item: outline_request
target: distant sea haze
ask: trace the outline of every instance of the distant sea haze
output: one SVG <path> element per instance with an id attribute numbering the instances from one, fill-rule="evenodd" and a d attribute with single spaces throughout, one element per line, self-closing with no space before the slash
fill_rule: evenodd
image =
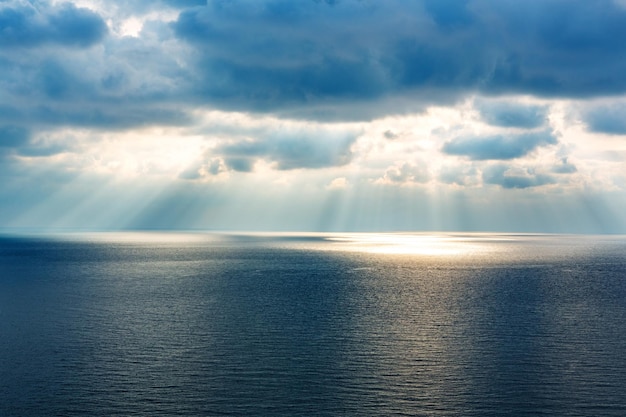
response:
<path id="1" fill-rule="evenodd" d="M 288 416 L 626 416 L 626 236 L 446 234 L 268 234 L 102 233 L 90 234 L 0 236 L 0 416 L 166 416 L 177 415 Z"/>

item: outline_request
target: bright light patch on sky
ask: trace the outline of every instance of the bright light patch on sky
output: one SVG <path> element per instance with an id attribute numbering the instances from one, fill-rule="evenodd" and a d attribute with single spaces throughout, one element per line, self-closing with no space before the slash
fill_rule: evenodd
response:
<path id="1" fill-rule="evenodd" d="M 481 0 L 404 2 L 241 0 L 229 1 L 161 0 L 156 2 L 9 0 L 0 5 L 0 228 L 362 231 L 435 230 L 626 233 L 626 45 L 626 10 L 618 0 L 517 2 Z"/>

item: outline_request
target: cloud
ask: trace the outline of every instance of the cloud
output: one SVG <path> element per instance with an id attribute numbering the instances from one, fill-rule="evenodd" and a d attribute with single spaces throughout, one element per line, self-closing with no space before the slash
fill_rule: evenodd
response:
<path id="1" fill-rule="evenodd" d="M 547 115 L 547 106 L 539 106 L 525 105 L 507 102 L 496 102 L 478 101 L 475 105 L 480 113 L 481 119 L 490 125 L 504 127 L 513 127 L 530 129 L 539 127 L 545 124 Z"/>
<path id="2" fill-rule="evenodd" d="M 285 130 L 266 132 L 255 139 L 246 139 L 224 144 L 217 147 L 214 152 L 223 157 L 228 167 L 237 171 L 247 172 L 251 171 L 255 160 L 260 159 L 272 163 L 277 170 L 287 170 L 305 168 L 321 168 L 345 165 L 350 162 L 352 156 L 351 147 L 359 135 L 354 132 L 337 132 L 324 129 L 296 130 L 283 129 Z"/>
<path id="3" fill-rule="evenodd" d="M 9 125 L 0 126 L 0 149 L 5 148 L 14 148 L 22 146 L 27 143 L 30 138 L 30 132 L 25 128 L 21 126 Z"/>
<path id="4" fill-rule="evenodd" d="M 591 106 L 587 109 L 583 111 L 583 120 L 587 125 L 589 130 L 593 132 L 620 135 L 626 135 L 626 104 L 622 103 L 615 103 L 608 105 L 601 105 Z"/>
<path id="5" fill-rule="evenodd" d="M 227 171 L 224 161 L 219 158 L 208 158 L 206 154 L 203 159 L 196 161 L 190 166 L 179 174 L 179 179 L 190 180 L 196 180 L 216 176 L 223 172 Z"/>
<path id="6" fill-rule="evenodd" d="M 226 166 L 232 170 L 239 172 L 253 172 L 253 166 L 255 161 L 253 158 L 237 157 L 230 157 L 225 160 Z"/>
<path id="7" fill-rule="evenodd" d="M 548 175 L 537 173 L 532 169 L 511 167 L 505 165 L 497 164 L 486 168 L 483 172 L 483 182 L 487 184 L 494 184 L 509 189 L 521 189 L 557 183 L 555 179 Z"/>
<path id="8" fill-rule="evenodd" d="M 390 140 L 394 140 L 398 138 L 400 136 L 397 134 L 390 130 L 386 130 L 383 134 L 384 138 Z"/>
<path id="9" fill-rule="evenodd" d="M 386 171 L 383 177 L 379 182 L 391 184 L 427 183 L 431 177 L 427 164 L 423 163 L 412 163 L 404 162 L 406 163 L 397 164 L 389 167 Z"/>
<path id="10" fill-rule="evenodd" d="M 58 141 L 51 140 L 44 137 L 38 137 L 29 130 L 19 125 L 5 125 L 0 127 L 0 156 L 5 155 L 15 155 L 36 157 L 41 156 L 48 156 L 65 151 L 72 147 L 72 143 L 65 143 Z"/>
<path id="11" fill-rule="evenodd" d="M 116 130 L 129 127 L 151 125 L 181 125 L 190 123 L 190 104 L 181 104 L 186 77 L 172 49 L 177 49 L 180 45 L 168 45 L 166 34 L 158 31 L 170 31 L 165 25 L 149 25 L 145 39 L 120 38 L 110 37 L 103 40 L 103 47 L 77 50 L 70 48 L 62 48 L 46 43 L 37 48 L 0 48 L 0 95 L 3 99 L 0 105 L 0 124 L 18 124 L 33 130 L 47 129 L 62 126 L 77 126 Z"/>
<path id="12" fill-rule="evenodd" d="M 558 142 L 551 131 L 546 130 L 541 132 L 521 134 L 498 135 L 487 137 L 480 137 L 458 138 L 444 144 L 442 151 L 449 155 L 454 155 L 465 156 L 473 160 L 507 160 L 522 157 L 526 155 L 541 146 L 552 145 Z"/>
<path id="13" fill-rule="evenodd" d="M 333 190 L 340 190 L 348 188 L 350 186 L 350 182 L 344 177 L 337 177 L 332 180 L 326 187 L 326 189 Z"/>
<path id="14" fill-rule="evenodd" d="M 420 112 L 432 105 L 450 105 L 469 95 L 497 95 L 524 94 L 551 97 L 587 97 L 626 92 L 626 45 L 616 40 L 626 36 L 626 10 L 610 0 L 597 0 L 591 7 L 586 0 L 533 0 L 521 6 L 515 1 L 443 0 L 369 2 L 356 0 L 328 1 L 246 0 L 215 1 L 185 0 L 88 2 L 94 9 L 81 8 L 71 3 L 11 0 L 0 2 L 0 92 L 6 108 L 18 119 L 0 111 L 0 121 L 37 129 L 32 124 L 63 126 L 126 127 L 153 123 L 175 125 L 190 122 L 184 116 L 199 106 L 230 111 L 269 113 L 282 117 L 323 121 L 370 120 L 386 115 Z M 499 110 L 485 105 L 481 112 L 486 123 L 512 127 L 540 127 L 544 111 L 539 107 L 524 108 L 507 105 Z M 134 19 L 141 28 L 136 37 L 123 37 L 115 29 Z"/>
<path id="15" fill-rule="evenodd" d="M 78 8 L 70 3 L 65 3 L 55 6 L 50 6 L 45 2 L 31 2 L 27 3 L 9 2 L 7 5 L 0 5 L 0 45 L 4 48 L 31 48 L 48 44 L 72 47 L 88 47 L 101 41 L 108 31 L 106 24 L 100 16 L 85 8 Z"/>
<path id="16" fill-rule="evenodd" d="M 571 174 L 577 172 L 577 169 L 575 165 L 568 162 L 568 157 L 567 159 L 566 157 L 561 159 L 560 164 L 556 165 L 552 168 L 552 172 L 554 173 L 561 174 Z"/>
<path id="17" fill-rule="evenodd" d="M 61 103 L 57 106 L 49 105 L 42 105 L 32 108 L 13 108 L 7 107 L 6 113 L 0 107 L 0 123 L 19 123 L 21 129 L 27 129 L 23 126 L 32 126 L 33 130 L 44 130 L 60 126 L 86 127 L 104 130 L 118 130 L 136 127 L 158 125 L 180 126 L 192 124 L 193 119 L 190 114 L 181 109 L 170 106 L 148 106 L 131 105 L 127 103 L 121 103 L 117 106 L 103 106 L 87 104 L 81 106 L 80 103 Z"/>
<path id="18" fill-rule="evenodd" d="M 462 186 L 476 185 L 481 181 L 477 178 L 478 172 L 474 166 L 465 167 L 467 166 L 458 166 L 447 166 L 442 169 L 439 175 L 439 180 L 444 183 L 449 184 L 454 184 Z"/>
<path id="19" fill-rule="evenodd" d="M 112 130 L 148 125 L 168 125 L 172 126 L 189 124 L 192 120 L 189 114 L 181 110 L 169 107 L 147 106 L 146 107 L 125 105 L 121 103 L 119 108 L 112 106 L 108 107 L 90 106 L 71 106 L 56 108 L 49 106 L 38 107 L 35 112 L 25 115 L 27 119 L 50 125 L 65 125 L 89 127 Z"/>
<path id="20" fill-rule="evenodd" d="M 206 4 L 208 2 L 205 0 L 161 0 L 163 3 L 169 6 L 177 8 L 184 8 L 196 6 L 201 6 Z M 149 1 L 148 4 L 152 3 L 154 2 Z"/>
<path id="21" fill-rule="evenodd" d="M 474 19 L 473 14 L 468 7 L 470 2 L 466 0 L 424 0 L 425 9 L 432 18 L 438 27 L 450 30 L 456 30 L 466 28 L 472 24 Z"/>
<path id="22" fill-rule="evenodd" d="M 197 59 L 191 60 L 198 98 L 222 107 L 258 111 L 276 111 L 296 106 L 303 108 L 338 102 L 376 101 L 391 96 L 409 95 L 417 102 L 437 103 L 477 91 L 491 94 L 520 93 L 553 97 L 574 97 L 613 94 L 626 91 L 626 45 L 618 40 L 626 36 L 626 11 L 610 0 L 601 0 L 591 4 L 584 0 L 539 0 L 521 3 L 509 0 L 495 2 L 482 0 L 406 2 L 399 1 L 371 2 L 347 0 L 330 5 L 323 2 L 304 1 L 300 2 L 235 0 L 227 2 L 210 2 L 206 6 L 184 10 L 172 27 L 177 36 L 195 50 Z M 494 115 L 493 122 L 521 127 L 539 126 L 542 109 L 530 109 L 526 115 L 514 108 L 511 114 Z M 381 106 L 377 110 L 382 114 L 400 110 Z"/>

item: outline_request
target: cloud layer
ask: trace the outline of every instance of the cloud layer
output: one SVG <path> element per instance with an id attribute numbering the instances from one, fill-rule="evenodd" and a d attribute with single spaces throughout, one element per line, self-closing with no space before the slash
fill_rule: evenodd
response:
<path id="1" fill-rule="evenodd" d="M 375 100 L 392 95 L 412 94 L 416 101 L 437 102 L 472 92 L 499 93 L 523 93 L 556 97 L 590 96 L 623 92 L 626 87 L 626 47 L 619 39 L 626 34 L 626 10 L 612 0 L 594 2 L 553 0 L 524 2 L 479 0 L 402 2 L 393 0 L 375 3 L 352 0 L 337 2 L 298 1 L 294 2 L 240 0 L 231 2 L 209 2 L 207 6 L 183 11 L 173 26 L 176 36 L 189 43 L 200 56 L 193 64 L 200 97 L 212 103 L 246 110 L 279 109 L 289 106 L 309 106 L 331 101 Z M 527 116 L 514 123 L 537 122 Z"/>
<path id="2" fill-rule="evenodd" d="M 99 218 L 114 222 L 127 211 L 145 218 L 132 224 L 149 227 L 168 212 L 180 213 L 178 225 L 199 226 L 224 218 L 237 225 L 239 207 L 258 207 L 258 212 L 241 214 L 249 224 L 281 207 L 280 221 L 301 218 L 324 227 L 341 221 L 321 218 L 331 214 L 351 225 L 376 224 L 398 227 L 434 224 L 446 215 L 463 225 L 464 207 L 473 219 L 497 217 L 498 213 L 483 202 L 507 199 L 506 207 L 550 208 L 556 214 L 565 210 L 557 204 L 580 202 L 579 194 L 595 200 L 573 211 L 594 221 L 593 207 L 619 207 L 626 198 L 626 42 L 626 5 L 619 0 L 413 0 L 170 0 L 104 1 L 2 0 L 0 4 L 0 187 L 0 220 L 25 225 L 40 218 L 65 224 Z M 619 223 L 621 216 L 603 208 L 602 213 Z M 101 210 L 113 200 L 117 209 Z M 196 215 L 197 223 L 182 217 Z"/>
<path id="3" fill-rule="evenodd" d="M 473 160 L 507 160 L 525 156 L 534 150 L 541 146 L 552 145 L 557 143 L 555 136 L 549 131 L 542 131 L 544 132 L 522 134 L 500 135 L 484 137 L 458 138 L 445 144 L 442 149 L 444 153 L 451 155 L 465 156 Z"/>
<path id="4" fill-rule="evenodd" d="M 36 2 L 35 4 L 18 2 L 13 5 L 9 1 L 7 5 L 0 5 L 0 46 L 4 48 L 31 48 L 49 45 L 55 45 L 84 48 L 100 42 L 108 32 L 106 24 L 99 15 L 85 8 L 78 8 L 69 2 L 56 6 L 51 6 L 43 2 Z"/>
<path id="5" fill-rule="evenodd" d="M 431 105 L 448 104 L 478 93 L 493 95 L 527 94 L 544 97 L 587 97 L 626 92 L 626 46 L 619 40 L 626 36 L 626 9 L 614 0 L 583 1 L 546 0 L 525 2 L 477 0 L 451 1 L 438 0 L 369 2 L 356 0 L 328 1 L 235 0 L 225 1 L 97 2 L 92 10 L 67 3 L 5 1 L 0 4 L 0 92 L 6 98 L 0 117 L 26 124 L 51 124 L 73 126 L 128 126 L 154 123 L 173 124 L 189 123 L 182 113 L 200 105 L 227 110 L 248 111 L 319 120 L 356 120 L 423 110 Z M 480 110 L 485 122 L 499 126 L 530 128 L 539 126 L 544 122 L 545 108 L 484 105 Z M 122 27 L 132 16 L 140 24 L 137 38 L 119 37 L 107 27 Z M 615 122 L 591 116 L 593 129 L 615 129 Z"/>

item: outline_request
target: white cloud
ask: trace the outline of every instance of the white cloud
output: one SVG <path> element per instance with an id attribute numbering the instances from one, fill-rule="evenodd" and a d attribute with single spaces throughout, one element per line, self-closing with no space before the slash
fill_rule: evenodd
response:
<path id="1" fill-rule="evenodd" d="M 350 186 L 350 184 L 348 180 L 344 177 L 337 177 L 339 178 L 334 178 L 327 186 L 326 188 L 330 190 L 344 189 Z"/>

